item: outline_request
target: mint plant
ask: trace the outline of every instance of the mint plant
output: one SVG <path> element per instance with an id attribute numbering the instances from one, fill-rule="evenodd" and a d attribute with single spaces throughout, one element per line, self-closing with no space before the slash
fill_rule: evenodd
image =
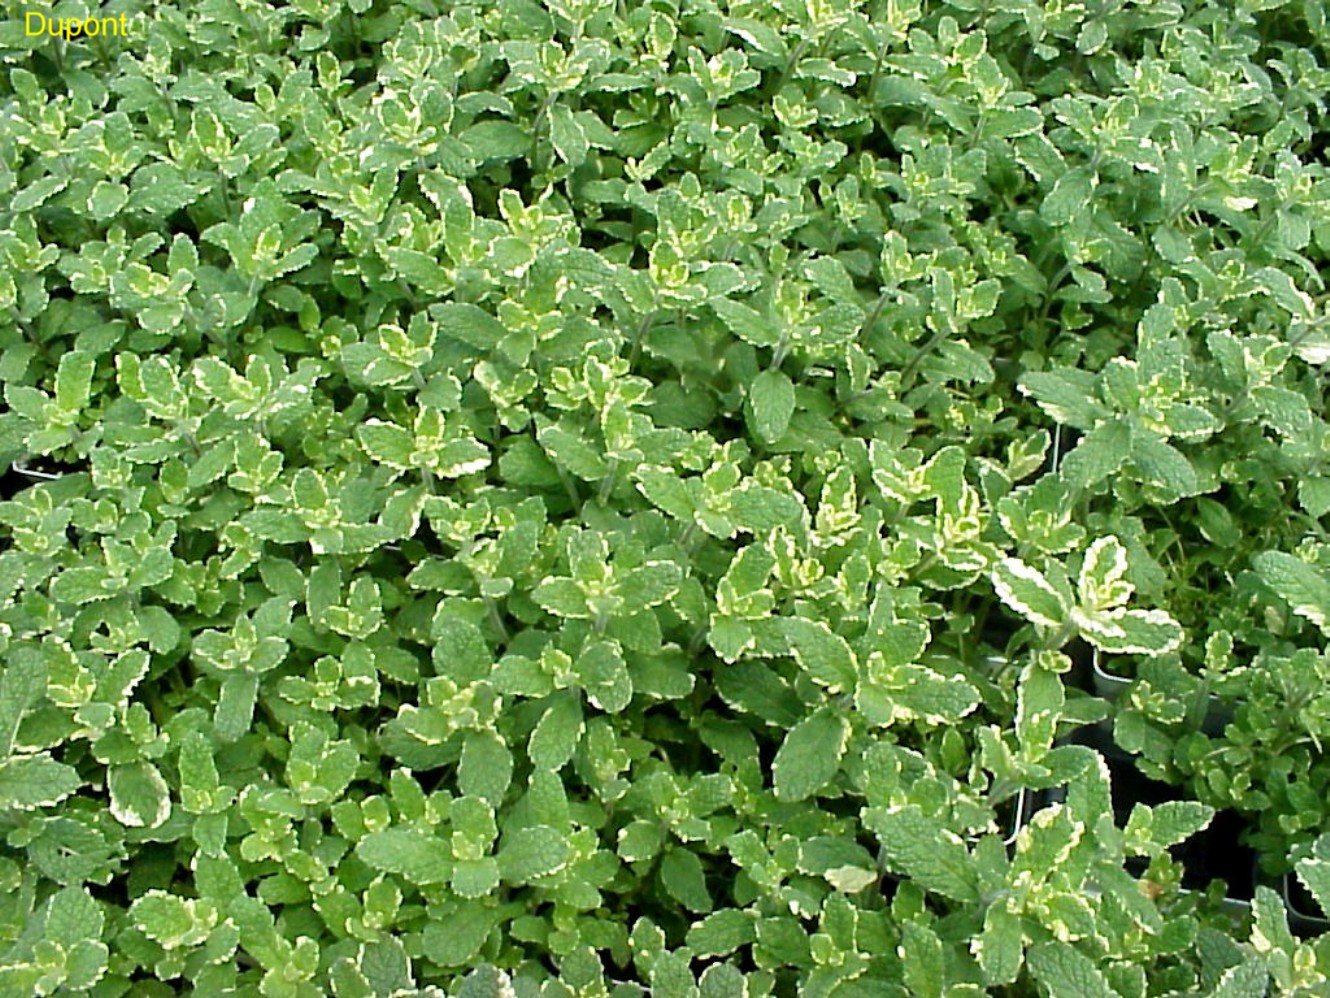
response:
<path id="1" fill-rule="evenodd" d="M 1061 6 L 875 0 L 627 5 L 591 0 L 172 5 L 146 0 L 125 35 L 27 35 L 13 15 L 0 57 L 0 993 L 321 996 L 1040 996 L 1323 995 L 1330 966 L 1326 939 L 1293 936 L 1278 896 L 1262 885 L 1244 922 L 1183 883 L 1175 853 L 1224 809 L 1247 814 L 1264 865 L 1327 905 L 1323 660 L 1330 580 L 1322 522 L 1330 506 L 1326 421 L 1325 15 L 1309 2 Z M 1070 736 L 1111 719 L 1117 751 L 1180 790 L 1177 802 L 1115 810 L 1104 757 Z M 1133 683 L 1113 706 L 1080 689 L 1077 655 L 1087 645 Z M 1225 724 L 1198 723 L 1213 696 Z"/>

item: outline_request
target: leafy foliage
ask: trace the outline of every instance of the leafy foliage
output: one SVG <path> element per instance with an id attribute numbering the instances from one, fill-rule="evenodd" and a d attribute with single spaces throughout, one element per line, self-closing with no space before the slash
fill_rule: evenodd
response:
<path id="1" fill-rule="evenodd" d="M 1278 894 L 1262 882 L 1241 925 L 1212 896 L 1183 891 L 1174 849 L 1227 808 L 1248 816 L 1267 874 L 1292 873 L 1322 907 L 1330 896 L 1325 635 L 1330 614 L 1330 437 L 1324 416 L 1330 214 L 1324 167 L 1330 24 L 1313 0 L 1085 5 L 903 0 L 451 3 L 373 0 L 175 4 L 143 0 L 126 36 L 30 37 L 10 17 L 0 49 L 0 462 L 0 993 L 374 998 L 378 996 L 1122 996 L 1326 994 L 1330 939 L 1295 937 Z M 1104 756 L 1066 738 L 1111 712 L 1115 750 L 1190 796 L 1116 817 Z M 1085 646 L 1132 682 L 1112 709 L 1078 688 Z M 1225 723 L 1202 723 L 1213 696 Z"/>

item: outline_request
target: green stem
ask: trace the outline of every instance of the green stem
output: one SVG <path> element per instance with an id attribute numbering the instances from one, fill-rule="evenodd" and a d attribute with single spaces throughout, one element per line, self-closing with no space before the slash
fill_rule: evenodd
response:
<path id="1" fill-rule="evenodd" d="M 600 485 L 598 492 L 598 502 L 602 505 L 606 504 L 617 482 L 617 476 L 620 464 L 619 460 L 615 458 L 610 461 L 607 472 Z"/>
<path id="2" fill-rule="evenodd" d="M 489 620 L 499 635 L 501 642 L 506 645 L 510 642 L 510 634 L 504 623 L 494 600 L 482 594 L 482 599 L 486 607 Z"/>
<path id="3" fill-rule="evenodd" d="M 909 380 L 922 362 L 946 337 L 946 331 L 938 328 L 926 343 L 915 352 L 901 372 L 900 383 L 902 391 L 907 389 Z"/>
<path id="4" fill-rule="evenodd" d="M 644 339 L 654 322 L 657 310 L 653 308 L 643 319 L 632 338 L 629 362 L 631 368 L 635 368 L 639 360 Z"/>

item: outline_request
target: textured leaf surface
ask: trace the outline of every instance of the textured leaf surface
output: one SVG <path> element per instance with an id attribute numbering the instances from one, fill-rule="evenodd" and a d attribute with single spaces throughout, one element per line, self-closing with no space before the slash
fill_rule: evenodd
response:
<path id="1" fill-rule="evenodd" d="M 846 747 L 850 729 L 846 719 L 828 712 L 822 712 L 808 717 L 790 730 L 777 753 L 773 765 L 773 779 L 777 798 L 784 801 L 799 801 L 814 795 L 831 781 L 839 769 Z"/>

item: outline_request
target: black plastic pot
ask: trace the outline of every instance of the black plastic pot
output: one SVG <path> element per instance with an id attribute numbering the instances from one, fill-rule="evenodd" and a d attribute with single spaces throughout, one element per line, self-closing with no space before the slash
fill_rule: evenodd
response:
<path id="1" fill-rule="evenodd" d="M 1315 936 L 1330 931 L 1330 919 L 1320 913 L 1319 907 L 1314 899 L 1295 875 L 1290 873 L 1283 877 L 1281 893 L 1288 911 L 1291 930 L 1302 936 Z"/>
<path id="2" fill-rule="evenodd" d="M 1239 840 L 1248 823 L 1236 811 L 1218 811 L 1208 827 L 1170 850 L 1174 858 L 1184 866 L 1183 889 L 1203 892 L 1217 878 L 1226 884 L 1225 900 L 1249 907 L 1257 882 L 1257 853 Z M 1121 825 L 1125 824 L 1134 805 L 1138 803 L 1152 807 L 1184 797 L 1177 787 L 1148 778 L 1131 764 L 1110 759 L 1109 766 L 1112 775 L 1115 820 Z M 1128 869 L 1135 873 L 1147 866 L 1144 858 L 1128 862 Z M 1131 870 L 1134 863 L 1139 870 Z"/>

